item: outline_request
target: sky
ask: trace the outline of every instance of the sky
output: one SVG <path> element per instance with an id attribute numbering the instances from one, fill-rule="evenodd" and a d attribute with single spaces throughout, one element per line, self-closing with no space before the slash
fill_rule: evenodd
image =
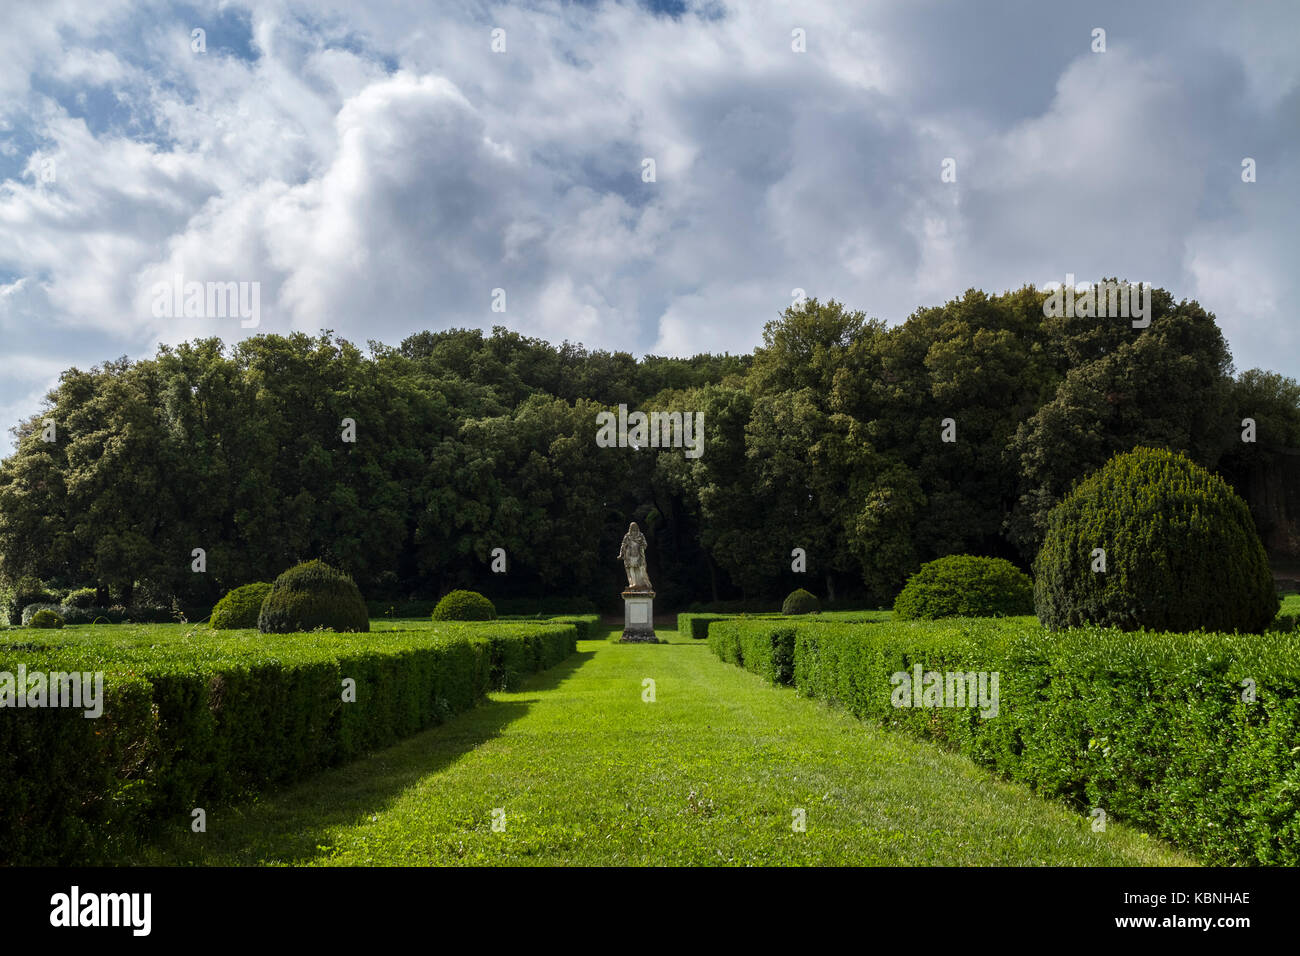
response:
<path id="1" fill-rule="evenodd" d="M 1216 313 L 1239 370 L 1260 366 L 1300 378 L 1300 322 L 1285 303 L 1298 301 L 1300 180 L 1300 3 L 828 2 L 476 3 L 363 0 L 169 3 L 110 0 L 0 1 L 0 393 L 0 430 L 34 414 L 62 371 L 198 338 L 331 329 L 351 341 L 396 344 L 417 330 L 503 325 L 527 335 L 643 354 L 747 353 L 761 343 L 762 329 L 801 294 L 836 300 L 892 324 L 976 287 L 989 292 L 1111 276 L 1155 283 Z M 191 284 L 240 283 L 257 315 L 186 314 L 182 298 Z"/>

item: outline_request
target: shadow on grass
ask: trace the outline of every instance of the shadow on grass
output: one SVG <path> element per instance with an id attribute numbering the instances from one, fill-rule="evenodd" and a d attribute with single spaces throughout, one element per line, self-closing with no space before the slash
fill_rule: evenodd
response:
<path id="1" fill-rule="evenodd" d="M 327 853 L 330 827 L 353 825 L 393 803 L 404 791 L 501 734 L 510 724 L 523 717 L 540 698 L 531 694 L 557 689 L 594 656 L 595 651 L 580 651 L 549 670 L 531 676 L 510 693 L 531 695 L 527 699 L 504 701 L 490 699 L 436 727 L 429 728 L 393 746 L 321 772 L 295 783 L 237 804 L 207 808 L 208 833 L 192 834 L 188 814 L 164 825 L 175 835 L 158 839 L 121 862 L 127 865 L 254 865 L 266 863 L 301 865 Z"/>

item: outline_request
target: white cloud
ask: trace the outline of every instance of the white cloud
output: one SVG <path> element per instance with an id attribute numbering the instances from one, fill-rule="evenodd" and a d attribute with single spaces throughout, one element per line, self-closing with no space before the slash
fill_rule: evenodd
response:
<path id="1" fill-rule="evenodd" d="M 1188 3 L 1177 18 L 1105 4 L 1098 18 L 1126 10 L 1103 56 L 1064 18 L 1036 10 L 1019 19 L 912 4 L 728 4 L 718 16 L 659 17 L 634 4 L 493 6 L 465 10 L 380 3 L 309 6 L 278 0 L 249 9 L 216 0 L 197 9 L 96 1 L 17 10 L 0 43 L 0 233 L 0 353 L 82 364 L 200 335 L 246 335 L 235 320 L 155 319 L 148 310 L 151 284 L 173 278 L 261 282 L 264 331 L 335 329 L 347 337 L 395 342 L 419 329 L 506 324 L 531 334 L 635 352 L 749 351 L 796 287 L 894 321 L 973 286 L 994 290 L 1077 275 L 1117 274 L 1160 282 L 1217 312 L 1239 361 L 1299 374 L 1295 333 L 1283 304 L 1296 297 L 1294 228 L 1280 210 L 1294 209 L 1300 190 L 1287 169 L 1298 132 L 1288 119 L 1300 74 L 1286 57 L 1296 11 L 1269 5 L 1262 20 Z M 1262 177 L 1246 203 L 1236 169 L 1241 155 L 1259 155 Z M 5 379 L 0 395 L 8 410 L 31 398 L 34 379 Z M 209 25 L 209 54 L 194 55 L 187 39 L 193 17 Z M 939 182 L 943 157 L 958 158 L 958 183 Z M 507 29 L 508 53 L 490 52 L 491 27 Z M 508 312 L 491 313 L 491 289 L 506 288 Z M 792 28 L 807 30 L 808 53 L 790 50 Z M 41 183 L 39 160 L 53 158 L 58 181 Z M 641 182 L 642 158 L 656 159 L 657 183 Z"/>

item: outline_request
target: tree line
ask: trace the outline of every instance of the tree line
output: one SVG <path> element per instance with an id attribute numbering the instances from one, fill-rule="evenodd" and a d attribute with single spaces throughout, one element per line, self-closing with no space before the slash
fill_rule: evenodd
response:
<path id="1" fill-rule="evenodd" d="M 1156 288 L 1149 327 L 1136 330 L 1127 318 L 1044 317 L 1045 292 L 1029 287 L 995 296 L 974 290 L 892 327 L 833 301 L 809 300 L 767 324 L 754 354 L 668 358 L 554 345 L 504 329 L 419 332 L 394 347 L 371 341 L 365 350 L 331 333 L 256 336 L 229 346 L 210 338 L 162 348 L 152 358 L 67 370 L 40 410 L 15 428 L 16 450 L 0 464 L 0 586 L 37 582 L 98 588 L 101 603 L 211 603 L 233 586 L 273 577 L 298 561 L 318 556 L 352 574 L 368 598 L 433 597 L 462 586 L 500 597 L 582 595 L 607 606 L 623 586 L 616 548 L 629 520 L 637 520 L 650 542 L 650 576 L 665 608 L 728 598 L 774 599 L 801 585 L 837 601 L 888 602 L 919 563 L 953 552 L 1002 556 L 1027 567 L 1041 541 L 1047 513 L 1071 485 L 1115 454 L 1141 444 L 1178 450 L 1240 486 L 1273 457 L 1300 448 L 1300 385 L 1280 375 L 1255 369 L 1237 375 L 1213 314 Z M 639 410 L 704 413 L 704 451 L 693 459 L 674 447 L 600 447 L 596 416 L 622 405 Z M 806 573 L 791 570 L 796 547 L 806 553 Z M 1254 420 L 1254 441 L 1242 441 L 1244 418 Z M 202 549 L 206 571 L 194 571 L 194 549 Z"/>

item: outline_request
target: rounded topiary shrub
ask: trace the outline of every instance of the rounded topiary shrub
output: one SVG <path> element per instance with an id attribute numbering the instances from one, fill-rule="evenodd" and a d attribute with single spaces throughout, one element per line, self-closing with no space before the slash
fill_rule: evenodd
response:
<path id="1" fill-rule="evenodd" d="M 472 621 L 493 620 L 497 617 L 495 608 L 491 601 L 477 592 L 465 590 L 454 590 L 442 598 L 432 612 L 432 620 L 461 621 Z"/>
<path id="2" fill-rule="evenodd" d="M 64 617 L 62 606 L 54 603 L 35 603 L 27 605 L 23 608 L 19 619 L 19 623 L 24 626 L 30 626 L 33 617 L 42 610 L 47 610 L 55 614 L 62 620 Z"/>
<path id="3" fill-rule="evenodd" d="M 1050 513 L 1047 532 L 1035 564 L 1035 606 L 1041 622 L 1053 629 L 1090 623 L 1129 629 L 1263 632 L 1280 608 L 1266 556 L 1247 505 L 1223 480 L 1177 453 L 1145 447 L 1117 456 L 1081 483 Z"/>
<path id="4" fill-rule="evenodd" d="M 327 629 L 339 632 L 364 632 L 369 630 L 369 619 L 366 605 L 358 588 L 350 576 L 318 560 L 312 560 L 298 565 L 282 573 L 274 582 L 261 605 L 257 621 L 257 628 L 264 633 L 286 633 Z"/>
<path id="5" fill-rule="evenodd" d="M 892 612 L 898 619 L 934 619 L 950 617 L 986 617 L 1028 615 L 1034 613 L 1033 584 L 1029 576 L 1005 559 L 970 555 L 949 555 L 924 564 L 906 583 L 896 598 Z"/>
<path id="6" fill-rule="evenodd" d="M 28 623 L 28 627 L 39 628 L 61 628 L 65 625 L 63 619 L 55 612 L 47 608 L 43 608 L 38 610 L 33 614 Z"/>
<path id="7" fill-rule="evenodd" d="M 781 614 L 786 615 L 796 615 L 820 612 L 820 603 L 817 597 L 810 592 L 801 588 L 791 592 L 783 603 Z"/>
<path id="8" fill-rule="evenodd" d="M 271 583 L 257 582 L 238 587 L 227 593 L 214 607 L 210 619 L 210 626 L 215 629 L 237 629 L 257 627 L 261 608 L 265 598 L 272 588 Z"/>

